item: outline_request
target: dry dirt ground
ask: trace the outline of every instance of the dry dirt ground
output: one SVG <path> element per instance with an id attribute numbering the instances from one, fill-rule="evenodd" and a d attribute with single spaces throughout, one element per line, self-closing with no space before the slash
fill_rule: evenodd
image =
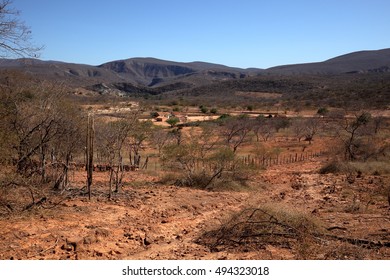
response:
<path id="1" fill-rule="evenodd" d="M 250 189 L 238 192 L 212 192 L 160 184 L 157 172 L 126 172 L 125 185 L 110 201 L 107 197 L 107 173 L 95 173 L 93 193 L 91 201 L 80 189 L 85 179 L 84 172 L 79 171 L 74 174 L 75 183 L 73 189 L 65 191 L 60 195 L 47 195 L 48 199 L 41 205 L 22 212 L 5 214 L 0 217 L 0 259 L 195 259 L 385 259 L 390 259 L 390 211 L 383 191 L 390 183 L 387 177 L 370 175 L 356 176 L 352 179 L 341 175 L 319 175 L 318 170 L 325 160 L 324 156 L 299 163 L 274 166 L 260 172 L 252 179 Z M 319 221 L 328 234 L 308 241 L 303 239 L 275 241 L 272 236 L 258 243 L 254 241 L 230 243 L 219 242 L 217 247 L 213 235 L 213 230 L 217 230 L 236 213 L 250 207 L 255 208 L 267 204 L 272 204 L 289 209 L 296 209 Z"/>

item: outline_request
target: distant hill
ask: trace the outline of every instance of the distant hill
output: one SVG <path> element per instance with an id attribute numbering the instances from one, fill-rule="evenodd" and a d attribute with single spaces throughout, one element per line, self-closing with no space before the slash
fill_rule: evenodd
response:
<path id="1" fill-rule="evenodd" d="M 390 93 L 390 48 L 376 51 L 361 51 L 343 55 L 321 62 L 279 66 L 266 69 L 244 69 L 229 67 L 224 65 L 201 62 L 190 62 L 186 63 L 169 61 L 152 58 L 135 58 L 113 61 L 96 66 L 55 61 L 44 61 L 36 59 L 0 59 L 0 78 L 2 72 L 11 70 L 24 72 L 35 79 L 48 80 L 66 84 L 73 92 L 83 96 L 88 95 L 126 96 L 137 97 L 152 100 L 173 100 L 178 99 L 189 102 L 198 100 L 202 102 L 208 101 L 209 106 L 225 103 L 234 104 L 238 102 L 252 104 L 256 101 L 259 106 L 266 104 L 295 104 L 299 106 L 303 104 L 313 104 L 343 106 L 352 102 L 359 104 L 366 102 L 378 107 L 388 104 Z M 277 100 L 268 96 L 279 96 Z"/>
<path id="2" fill-rule="evenodd" d="M 363 51 L 355 52 L 339 56 L 322 62 L 314 63 L 298 64 L 278 66 L 266 69 L 267 73 L 287 75 L 294 74 L 331 74 L 354 73 L 383 72 L 390 72 L 390 48 L 373 51 Z"/>
<path id="3" fill-rule="evenodd" d="M 99 83 L 129 83 L 138 86 L 145 86 L 149 87 L 166 85 L 170 83 L 178 83 L 177 79 L 182 79 L 187 83 L 194 85 L 207 83 L 220 80 L 235 79 L 243 78 L 261 72 L 260 68 L 248 70 L 230 67 L 222 65 L 200 62 L 183 63 L 161 60 L 153 58 L 135 58 L 108 62 L 98 66 L 94 66 L 88 65 L 55 61 L 44 61 L 36 59 L 24 59 L 0 59 L 0 69 L 8 69 L 20 70 L 39 78 L 66 82 L 67 84 L 77 86 L 87 86 Z"/>
<path id="4" fill-rule="evenodd" d="M 99 83 L 129 83 L 136 86 L 156 87 L 163 86 L 173 83 L 184 83 L 190 86 L 196 86 L 208 84 L 217 81 L 234 80 L 264 74 L 294 75 L 301 74 L 332 74 L 378 72 L 385 72 L 390 71 L 390 48 L 376 51 L 361 51 L 347 54 L 330 59 L 323 62 L 277 66 L 263 70 L 254 68 L 244 69 L 229 67 L 224 65 L 201 62 L 191 62 L 187 63 L 162 60 L 154 58 L 135 58 L 113 61 L 97 66 L 56 61 L 44 61 L 36 59 L 0 59 L 0 69 L 17 69 L 43 79 L 59 80 L 75 86 L 88 86 Z"/>
<path id="5" fill-rule="evenodd" d="M 161 60 L 153 58 L 133 58 L 131 59 L 114 61 L 100 65 L 99 68 L 107 69 L 113 71 L 126 81 L 134 82 L 138 84 L 151 87 L 169 82 L 175 82 L 179 79 L 183 79 L 188 82 L 197 84 L 196 79 L 200 76 L 205 81 L 221 80 L 243 78 L 248 76 L 251 74 L 260 72 L 262 70 L 253 71 L 225 66 L 223 65 L 200 62 L 183 63 L 170 61 Z"/>
<path id="6" fill-rule="evenodd" d="M 101 68 L 89 65 L 70 63 L 55 61 L 44 61 L 36 59 L 24 58 L 20 59 L 0 59 L 0 70 L 18 70 L 31 75 L 36 78 L 44 80 L 52 80 L 60 82 L 64 82 L 71 86 L 77 87 L 102 82 L 106 83 L 119 82 L 123 80 L 114 72 Z"/>

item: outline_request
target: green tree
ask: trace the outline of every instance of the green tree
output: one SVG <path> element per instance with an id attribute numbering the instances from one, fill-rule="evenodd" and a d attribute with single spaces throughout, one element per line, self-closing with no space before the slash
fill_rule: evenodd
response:
<path id="1" fill-rule="evenodd" d="M 326 107 L 322 107 L 318 109 L 317 114 L 321 116 L 325 116 L 329 111 Z"/>
<path id="2" fill-rule="evenodd" d="M 156 111 L 152 112 L 151 111 L 150 115 L 152 118 L 156 118 L 160 116 L 158 112 Z"/>
<path id="3" fill-rule="evenodd" d="M 173 128 L 176 124 L 180 122 L 179 118 L 175 117 L 171 117 L 167 120 L 165 121 Z"/>

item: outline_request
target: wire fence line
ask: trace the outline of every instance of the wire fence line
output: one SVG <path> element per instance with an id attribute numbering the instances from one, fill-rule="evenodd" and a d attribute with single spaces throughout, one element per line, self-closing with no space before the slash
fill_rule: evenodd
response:
<path id="1" fill-rule="evenodd" d="M 260 169 L 275 166 L 302 162 L 310 160 L 321 156 L 326 153 L 323 151 L 318 151 L 316 152 L 308 152 L 284 153 L 273 155 L 266 155 L 260 156 L 251 154 L 238 156 L 237 162 L 241 164 L 252 168 L 256 168 Z M 153 171 L 165 170 L 158 158 L 153 158 L 148 165 L 149 158 L 148 156 L 144 163 L 139 166 L 122 164 L 119 169 L 126 172 L 140 170 L 155 170 Z M 96 164 L 93 166 L 93 170 L 99 172 L 103 172 L 111 170 L 113 168 L 117 168 L 119 167 L 116 165 L 111 166 L 107 164 Z M 200 160 L 195 160 L 195 165 L 197 169 L 211 168 L 210 167 L 207 161 L 198 159 Z M 85 170 L 85 164 L 76 164 L 72 163 L 70 170 Z"/>
<path id="2" fill-rule="evenodd" d="M 231 163 L 232 167 L 233 166 L 238 163 L 253 169 L 262 169 L 278 165 L 292 164 L 311 160 L 320 157 L 326 153 L 322 151 L 318 151 L 316 152 L 285 153 L 274 155 L 268 155 L 260 156 L 251 154 L 238 156 L 236 163 Z M 194 160 L 194 167 L 199 170 L 210 169 L 214 168 L 212 164 L 206 160 L 197 159 L 199 160 Z M 150 165 L 146 168 L 151 170 L 158 171 L 165 169 L 161 163 L 157 160 Z"/>
<path id="3" fill-rule="evenodd" d="M 293 163 L 302 162 L 325 155 L 323 151 L 318 151 L 316 152 L 311 152 L 291 153 L 281 154 L 269 156 L 260 156 L 248 155 L 241 158 L 243 164 L 248 165 L 255 167 L 269 167 L 277 165 L 281 165 Z"/>

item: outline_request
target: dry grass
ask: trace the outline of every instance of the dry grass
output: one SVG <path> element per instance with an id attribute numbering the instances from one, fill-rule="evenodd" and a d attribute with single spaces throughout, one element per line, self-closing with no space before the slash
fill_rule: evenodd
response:
<path id="1" fill-rule="evenodd" d="M 204 234 L 200 239 L 200 243 L 206 243 L 213 251 L 228 250 L 233 250 L 238 247 L 243 251 L 264 249 L 268 245 L 282 248 L 295 249 L 297 259 L 306 259 L 313 258 L 314 248 L 319 241 L 317 237 L 324 233 L 324 228 L 320 222 L 312 216 L 289 206 L 278 204 L 270 204 L 255 208 L 248 208 L 232 216 L 218 228 Z"/>
<path id="2" fill-rule="evenodd" d="M 390 161 L 368 161 L 366 162 L 351 162 L 350 165 L 358 172 L 365 174 L 377 175 L 381 175 L 390 174 Z"/>

